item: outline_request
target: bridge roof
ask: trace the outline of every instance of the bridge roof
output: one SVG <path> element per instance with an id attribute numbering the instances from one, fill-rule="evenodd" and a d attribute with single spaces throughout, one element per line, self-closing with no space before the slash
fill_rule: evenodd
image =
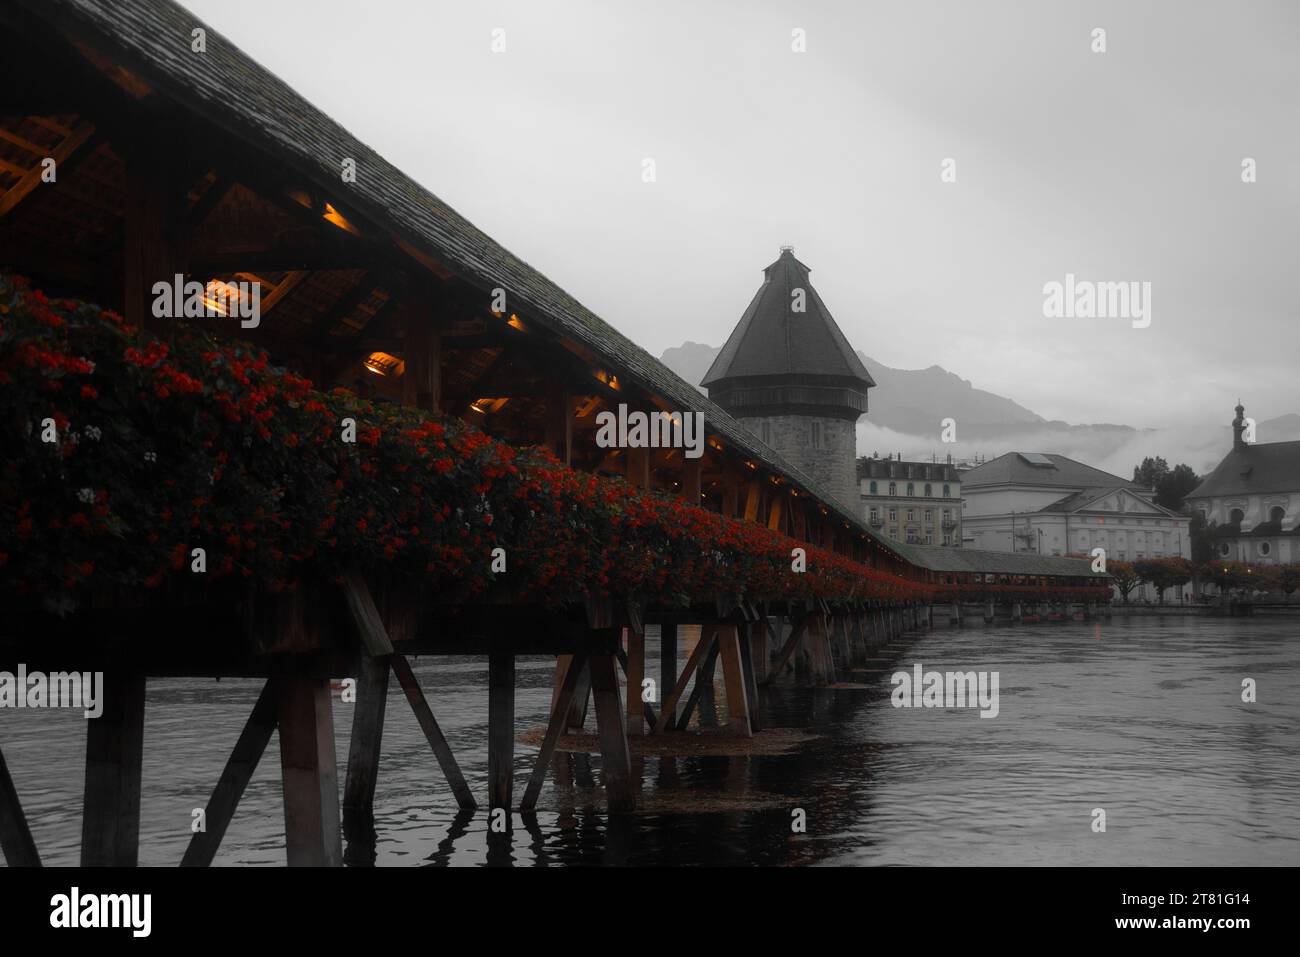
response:
<path id="1" fill-rule="evenodd" d="M 1109 576 L 1093 573 L 1090 560 L 1086 559 L 950 547 L 901 544 L 897 545 L 908 560 L 919 566 L 933 571 L 1028 575 L 1038 575 L 1104 578 Z"/>
<path id="2" fill-rule="evenodd" d="M 855 514 L 701 393 L 533 267 L 514 255 L 353 135 L 196 16 L 170 0 L 40 0 L 22 0 L 29 12 L 111 55 L 189 109 L 203 115 L 212 128 L 234 133 L 324 190 L 339 193 L 341 160 L 354 158 L 358 171 L 355 182 L 343 186 L 353 207 L 428 258 L 432 257 L 468 282 L 487 289 L 505 287 L 513 309 L 577 343 L 609 362 L 620 378 L 669 401 L 676 410 L 702 412 L 707 431 L 819 501 L 857 533 L 901 558 L 897 543 L 878 535 Z M 206 54 L 195 56 L 176 52 L 197 25 L 206 29 Z M 861 364 L 851 352 L 845 365 Z"/>

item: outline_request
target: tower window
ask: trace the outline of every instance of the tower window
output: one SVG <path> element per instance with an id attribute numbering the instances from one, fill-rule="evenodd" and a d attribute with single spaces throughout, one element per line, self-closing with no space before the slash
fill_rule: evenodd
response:
<path id="1" fill-rule="evenodd" d="M 914 483 L 909 482 L 907 485 L 907 496 L 912 497 L 915 495 L 915 488 Z"/>
<path id="2" fill-rule="evenodd" d="M 870 494 L 874 495 L 878 493 L 878 483 L 875 481 L 870 481 Z"/>
<path id="3" fill-rule="evenodd" d="M 891 481 L 889 484 L 888 491 L 889 495 L 893 496 L 897 494 L 897 486 L 896 482 Z"/>
<path id="4" fill-rule="evenodd" d="M 924 494 L 927 498 L 932 496 L 932 487 L 928 482 L 924 487 Z"/>
<path id="5" fill-rule="evenodd" d="M 950 486 L 947 484 L 943 484 L 943 497 L 950 497 Z"/>

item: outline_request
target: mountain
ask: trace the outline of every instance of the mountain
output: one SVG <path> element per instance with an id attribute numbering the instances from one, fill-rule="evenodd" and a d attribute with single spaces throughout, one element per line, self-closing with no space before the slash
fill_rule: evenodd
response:
<path id="1" fill-rule="evenodd" d="M 963 439 L 997 441 L 1019 435 L 1076 428 L 1132 433 L 1131 427 L 1108 425 L 1074 427 L 1060 421 L 1049 421 L 1007 398 L 973 387 L 972 383 L 936 365 L 922 370 L 902 370 L 885 366 L 859 351 L 858 354 L 878 386 L 870 391 L 868 419 L 871 425 L 911 435 L 938 435 L 943 418 L 955 418 Z M 667 349 L 660 358 L 662 362 L 687 381 L 698 385 L 721 348 L 689 341 L 681 346 Z"/>

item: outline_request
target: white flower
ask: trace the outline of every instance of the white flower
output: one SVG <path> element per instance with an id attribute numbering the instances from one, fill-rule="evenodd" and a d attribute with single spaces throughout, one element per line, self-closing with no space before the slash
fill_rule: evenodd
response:
<path id="1" fill-rule="evenodd" d="M 90 488 L 81 488 L 78 493 L 78 499 L 82 502 L 88 504 L 93 504 L 95 500 L 95 491 Z"/>

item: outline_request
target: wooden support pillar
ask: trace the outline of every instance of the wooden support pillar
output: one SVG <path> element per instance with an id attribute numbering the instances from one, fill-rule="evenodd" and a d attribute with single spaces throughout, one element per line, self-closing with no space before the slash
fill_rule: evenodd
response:
<path id="1" fill-rule="evenodd" d="M 391 667 L 399 682 L 435 756 L 462 810 L 474 810 L 476 803 L 448 743 L 439 726 L 405 656 L 394 654 L 390 660 Z"/>
<path id="2" fill-rule="evenodd" d="M 441 331 L 439 319 L 425 300 L 415 292 L 407 292 L 416 298 L 402 305 L 405 336 L 404 349 L 406 366 L 402 381 L 403 403 L 423 410 L 438 411 L 441 401 Z"/>
<path id="3" fill-rule="evenodd" d="M 491 652 L 489 656 L 489 679 L 488 777 L 489 807 L 508 809 L 512 806 L 514 727 L 515 662 L 513 654 L 506 652 Z"/>
<path id="4" fill-rule="evenodd" d="M 627 685 L 626 708 L 627 735 L 632 736 L 643 736 L 646 732 L 646 725 L 642 695 L 642 685 L 645 675 L 645 644 L 644 633 L 630 627 L 626 629 L 627 641 L 627 660 L 626 675 Z"/>
<path id="5" fill-rule="evenodd" d="M 124 317 L 128 323 L 166 337 L 183 318 L 160 318 L 153 315 L 154 283 L 174 284 L 176 274 L 187 273 L 187 191 L 190 184 L 184 183 L 187 151 L 157 148 L 175 132 L 160 127 L 148 128 L 141 125 L 133 129 L 122 149 L 125 158 L 123 219 L 124 223 Z M 214 277 L 202 276 L 193 279 L 204 283 Z"/>
<path id="6" fill-rule="evenodd" d="M 598 734 L 602 759 L 602 769 L 610 813 L 631 812 L 635 803 L 631 779 L 631 769 L 627 738 L 619 696 L 614 657 L 608 653 L 591 656 L 590 663 L 591 685 L 596 711 Z"/>
<path id="7" fill-rule="evenodd" d="M 146 681 L 142 675 L 106 672 L 101 687 L 104 710 L 99 718 L 87 722 L 87 736 L 81 866 L 137 866 L 138 852 L 145 696 Z"/>
<path id="8" fill-rule="evenodd" d="M 660 674 L 658 696 L 661 703 L 660 721 L 673 722 L 675 716 L 663 710 L 667 698 L 676 684 L 677 676 L 677 624 L 661 624 L 660 629 Z"/>
<path id="9" fill-rule="evenodd" d="M 729 480 L 725 480 L 726 484 L 723 491 L 722 514 L 733 518 L 737 516 L 738 502 L 738 490 L 735 484 Z"/>
<path id="10" fill-rule="evenodd" d="M 181 866 L 210 866 L 219 848 L 244 792 L 258 765 L 278 723 L 278 701 L 275 681 L 268 679 L 229 757 L 205 810 L 205 831 L 194 833 L 181 862 Z"/>
<path id="11" fill-rule="evenodd" d="M 567 716 L 567 729 L 579 731 L 584 727 L 590 698 L 591 685 L 590 664 L 589 660 L 584 660 L 581 665 L 581 669 L 573 697 L 570 703 Z"/>
<path id="12" fill-rule="evenodd" d="M 792 629 L 790 634 L 777 657 L 777 660 L 769 675 L 769 681 L 781 674 L 798 646 L 807 629 L 812 617 L 811 615 L 802 615 L 792 622 Z"/>
<path id="13" fill-rule="evenodd" d="M 719 652 L 719 645 L 716 637 L 717 629 L 710 630 L 713 636 L 710 640 L 707 652 L 696 671 L 695 682 L 690 695 L 677 720 L 677 726 L 684 729 L 689 725 L 689 721 L 705 690 L 711 690 L 713 685 L 715 665 Z"/>
<path id="14" fill-rule="evenodd" d="M 329 680 L 321 678 L 277 678 L 278 711 L 287 859 L 289 866 L 341 866 L 342 850 L 335 748 Z"/>
<path id="15" fill-rule="evenodd" d="M 679 492 L 681 496 L 688 504 L 696 506 L 701 505 L 702 486 L 701 482 L 703 457 L 692 458 L 684 457 L 683 461 Z"/>
<path id="16" fill-rule="evenodd" d="M 718 635 L 719 653 L 723 667 L 724 687 L 727 699 L 729 728 L 736 734 L 746 737 L 752 737 L 753 730 L 751 725 L 748 686 L 742 661 L 741 641 L 738 628 L 734 623 L 720 626 Z"/>
<path id="17" fill-rule="evenodd" d="M 0 847 L 8 867 L 37 867 L 41 864 L 38 852 L 21 805 L 18 794 L 4 759 L 3 752 L 0 752 Z"/>
<path id="18" fill-rule="evenodd" d="M 746 493 L 744 512 L 744 520 L 748 522 L 757 522 L 759 519 L 761 499 L 761 486 L 759 480 L 755 478 L 749 482 Z"/>
<path id="19" fill-rule="evenodd" d="M 374 839 L 374 800 L 382 742 L 389 682 L 390 662 L 388 656 L 372 657 L 363 650 L 359 656 L 355 704 L 344 790 L 343 811 L 344 829 L 348 832 L 350 845 L 354 841 L 365 843 Z"/>
<path id="20" fill-rule="evenodd" d="M 569 465 L 572 461 L 573 425 L 574 418 L 573 397 L 558 380 L 548 386 L 546 396 L 545 443 L 562 463 Z"/>

